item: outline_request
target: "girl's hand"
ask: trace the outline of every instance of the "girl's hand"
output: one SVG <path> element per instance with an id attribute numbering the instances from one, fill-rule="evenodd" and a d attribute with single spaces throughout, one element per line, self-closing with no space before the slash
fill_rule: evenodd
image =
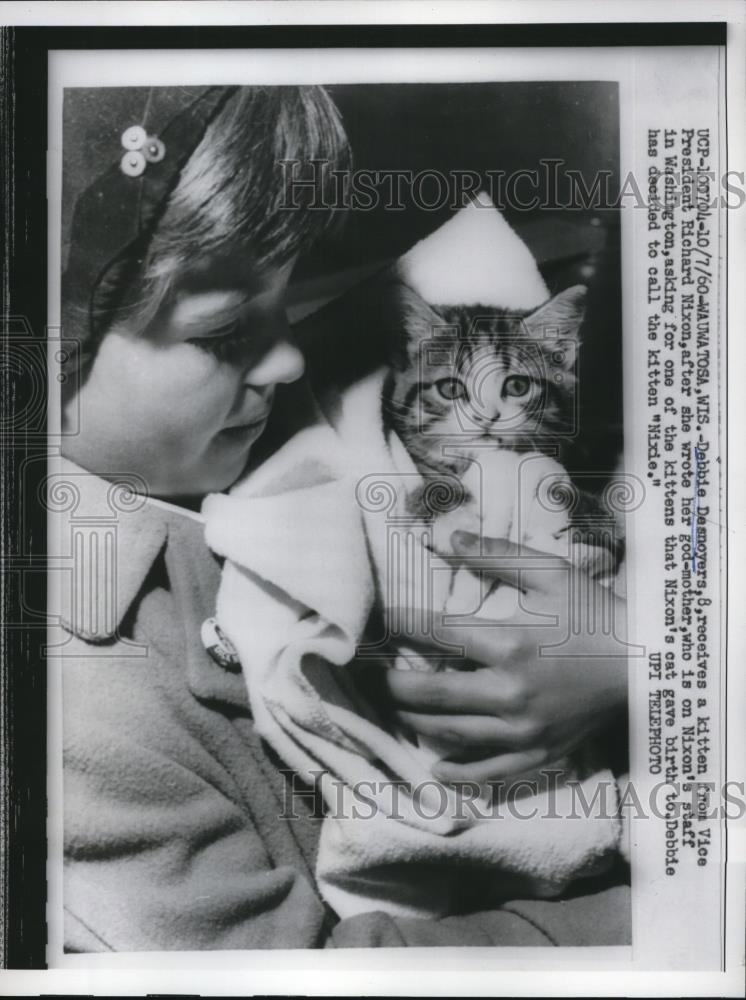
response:
<path id="1" fill-rule="evenodd" d="M 408 634 L 406 639 L 428 651 L 443 650 L 438 641 L 462 647 L 466 658 L 481 669 L 433 673 L 387 670 L 383 684 L 402 724 L 440 744 L 454 748 L 432 771 L 440 780 L 486 782 L 520 775 L 548 763 L 582 743 L 589 734 L 603 726 L 627 701 L 627 674 L 624 602 L 563 559 L 498 539 L 483 539 L 458 531 L 452 538 L 454 550 L 468 569 L 517 588 L 521 594 L 519 610 L 513 617 L 495 622 L 477 618 L 458 626 L 443 626 L 438 613 L 415 635 Z M 573 621 L 570 605 L 581 609 L 580 622 Z"/>

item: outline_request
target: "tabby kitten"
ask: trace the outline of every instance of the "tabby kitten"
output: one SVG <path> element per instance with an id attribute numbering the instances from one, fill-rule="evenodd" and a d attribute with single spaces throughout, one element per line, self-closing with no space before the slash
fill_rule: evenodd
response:
<path id="1" fill-rule="evenodd" d="M 398 435 L 426 483 L 407 498 L 409 513 L 433 519 L 433 536 L 438 552 L 447 547 L 451 529 L 470 526 L 465 514 L 475 502 L 463 480 L 473 461 L 486 460 L 491 448 L 521 452 L 540 452 L 563 463 L 573 426 L 576 382 L 575 367 L 584 312 L 585 286 L 572 286 L 533 311 L 515 312 L 480 306 L 432 307 L 407 286 L 399 285 L 394 292 L 396 344 L 381 398 L 385 425 Z M 611 518 L 594 495 L 576 490 L 567 516 L 581 542 L 590 526 L 610 525 Z M 461 482 L 461 491 L 453 491 L 452 509 L 443 509 L 442 498 L 450 489 L 440 491 L 441 504 L 434 510 L 427 501 L 439 479 L 452 485 L 455 477 Z M 622 554 L 618 531 L 591 531 L 593 545 L 605 544 L 613 556 L 614 570 Z"/>

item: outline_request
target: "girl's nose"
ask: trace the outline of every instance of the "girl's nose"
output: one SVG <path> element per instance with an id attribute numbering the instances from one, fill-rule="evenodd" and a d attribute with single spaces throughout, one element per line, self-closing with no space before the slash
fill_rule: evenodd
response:
<path id="1" fill-rule="evenodd" d="M 264 355 L 257 364 L 246 373 L 245 383 L 256 386 L 264 386 L 280 383 L 290 383 L 301 377 L 305 369 L 305 362 L 302 354 L 295 344 L 287 337 L 281 337 Z"/>

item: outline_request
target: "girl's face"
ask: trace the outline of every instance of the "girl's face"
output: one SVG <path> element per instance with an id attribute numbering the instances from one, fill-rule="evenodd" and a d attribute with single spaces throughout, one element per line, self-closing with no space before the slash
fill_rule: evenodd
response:
<path id="1" fill-rule="evenodd" d="M 257 271 L 244 257 L 233 255 L 201 262 L 180 279 L 178 289 L 144 332 L 116 325 L 104 337 L 86 382 L 68 405 L 78 411 L 69 423 L 80 428 L 79 434 L 67 438 L 66 455 L 91 471 L 112 479 L 123 473 L 138 473 L 154 496 L 200 496 L 229 487 L 243 472 L 251 447 L 265 428 L 276 384 L 294 381 L 303 373 L 303 358 L 290 338 L 283 300 L 294 261 L 270 270 Z"/>

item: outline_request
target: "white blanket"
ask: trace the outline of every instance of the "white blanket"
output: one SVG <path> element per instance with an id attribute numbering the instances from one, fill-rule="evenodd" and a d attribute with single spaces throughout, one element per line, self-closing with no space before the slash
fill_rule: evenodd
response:
<path id="1" fill-rule="evenodd" d="M 226 559 L 216 610 L 218 622 L 239 650 L 257 729 L 302 781 L 320 784 L 327 810 L 320 839 L 316 876 L 323 895 L 340 917 L 378 909 L 406 916 L 438 916 L 453 912 L 469 885 L 477 888 L 482 906 L 509 896 L 556 896 L 574 879 L 602 871 L 618 849 L 620 830 L 611 772 L 586 765 L 583 774 L 567 769 L 555 788 L 540 787 L 538 793 L 508 805 L 482 796 L 470 807 L 454 789 L 435 781 L 429 769 L 437 750 L 413 742 L 379 722 L 351 680 L 376 654 L 376 637 L 364 633 L 375 604 L 421 606 L 492 617 L 510 613 L 516 593 L 503 586 L 485 602 L 477 581 L 466 570 L 454 571 L 427 548 L 429 528 L 407 515 L 404 497 L 419 478 L 399 439 L 384 436 L 380 413 L 380 372 L 347 390 L 338 426 L 319 425 L 303 430 L 228 495 L 211 495 L 204 503 L 208 544 Z M 538 484 L 562 468 L 540 455 L 519 465 L 530 470 L 530 503 L 519 500 L 516 457 L 495 461 L 500 483 L 486 471 L 481 489 L 492 498 L 483 530 L 562 553 L 561 519 L 537 501 Z M 582 815 L 578 786 L 589 803 L 601 784 L 604 790 L 588 817 Z M 405 657 L 411 650 L 403 634 L 400 647 Z"/>

